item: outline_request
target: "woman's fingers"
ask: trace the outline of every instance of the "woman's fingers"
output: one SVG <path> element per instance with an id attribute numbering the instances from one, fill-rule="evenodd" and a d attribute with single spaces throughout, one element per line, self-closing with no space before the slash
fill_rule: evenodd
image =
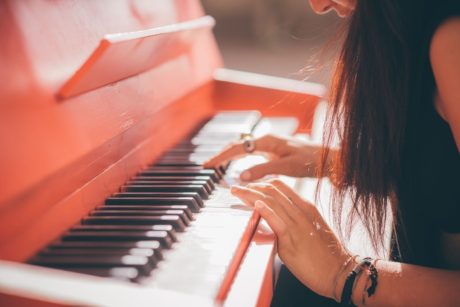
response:
<path id="1" fill-rule="evenodd" d="M 248 205 L 250 206 L 254 206 L 256 201 L 258 200 L 262 200 L 265 196 L 263 194 L 254 190 L 251 190 L 245 187 L 237 186 L 232 186 L 231 191 L 232 194 L 236 196 L 242 200 Z"/>
<path id="2" fill-rule="evenodd" d="M 255 208 L 262 218 L 264 218 L 267 222 L 278 238 L 282 237 L 285 234 L 286 230 L 286 225 L 266 203 L 258 199 L 255 203 Z"/>
<path id="3" fill-rule="evenodd" d="M 241 173 L 240 178 L 241 180 L 246 181 L 256 180 L 268 175 L 280 174 L 285 175 L 294 175 L 296 172 L 296 170 L 292 169 L 294 165 L 292 162 L 290 157 L 285 157 L 287 158 L 282 158 L 273 160 L 262 164 L 257 165 L 248 169 Z"/>
<path id="4" fill-rule="evenodd" d="M 219 166 L 231 160 L 247 155 L 244 148 L 242 141 L 235 143 L 230 145 L 221 152 L 204 163 L 204 167 L 208 168 L 215 167 Z M 279 145 L 283 142 L 281 139 L 268 135 L 254 140 L 255 144 L 255 152 L 269 153 L 273 154 L 278 155 L 277 151 L 278 151 L 280 147 Z"/>
<path id="5" fill-rule="evenodd" d="M 237 143 L 231 144 L 228 146 L 222 151 L 216 155 L 214 156 L 203 164 L 204 167 L 207 168 L 217 167 L 233 159 L 235 159 L 243 156 L 247 154 L 244 149 L 242 141 Z"/>
<path id="6" fill-rule="evenodd" d="M 255 184 L 250 184 L 246 187 L 253 189 L 262 193 L 267 196 L 269 196 L 274 199 L 277 204 L 281 205 L 282 208 L 290 218 L 294 221 L 301 222 L 299 219 L 301 212 L 297 206 L 293 204 L 291 200 L 284 194 L 273 185 L 266 183 L 253 183 Z"/>
<path id="7" fill-rule="evenodd" d="M 274 179 L 266 181 L 276 187 L 279 190 L 291 200 L 293 204 L 297 206 L 302 212 L 308 216 L 312 217 L 312 211 L 315 207 L 314 206 L 303 199 L 293 190 L 283 182 L 281 180 L 277 179 Z"/>
<path id="8" fill-rule="evenodd" d="M 233 186 L 231 190 L 232 194 L 243 200 L 243 201 L 249 205 L 254 206 L 256 201 L 261 200 L 266 204 L 286 223 L 290 223 L 294 222 L 294 221 L 280 202 L 272 197 L 256 190 L 249 188 L 245 187 Z"/>

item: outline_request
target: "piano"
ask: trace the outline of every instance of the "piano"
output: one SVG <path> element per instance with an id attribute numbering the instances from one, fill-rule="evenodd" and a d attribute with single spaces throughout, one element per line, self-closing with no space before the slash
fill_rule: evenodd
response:
<path id="1" fill-rule="evenodd" d="M 219 51 L 212 33 L 214 18 L 206 16 L 198 0 L 40 1 L 22 1 L 6 0 L 0 2 L 0 168 L 1 172 L 0 205 L 0 306 L 142 306 L 147 305 L 170 306 L 269 306 L 273 288 L 273 262 L 275 242 L 256 214 L 229 194 L 228 189 L 238 171 L 237 162 L 218 169 L 204 170 L 200 164 L 232 141 L 237 141 L 241 133 L 311 133 L 315 111 L 324 89 L 321 85 L 224 69 Z"/>

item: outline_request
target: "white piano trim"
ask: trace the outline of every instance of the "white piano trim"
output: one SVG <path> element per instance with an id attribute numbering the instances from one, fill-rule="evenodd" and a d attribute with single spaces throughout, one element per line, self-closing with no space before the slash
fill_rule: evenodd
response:
<path id="1" fill-rule="evenodd" d="M 147 288 L 134 284 L 122 282 L 107 278 L 103 278 L 40 267 L 19 263 L 0 260 L 0 306 L 7 306 L 3 304 L 10 296 L 24 298 L 32 303 L 47 302 L 61 305 L 84 306 L 188 306 L 214 306 L 214 302 L 209 299 L 184 294 L 179 292 L 157 289 Z"/>

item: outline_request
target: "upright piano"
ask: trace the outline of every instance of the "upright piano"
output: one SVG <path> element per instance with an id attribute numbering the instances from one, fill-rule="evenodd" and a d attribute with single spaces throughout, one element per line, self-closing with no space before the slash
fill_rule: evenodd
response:
<path id="1" fill-rule="evenodd" d="M 316 106 L 323 91 L 320 85 L 223 69 L 217 45 L 212 34 L 213 18 L 205 15 L 198 0 L 40 1 L 4 0 L 0 5 L 0 306 L 58 306 L 67 305 L 174 306 L 178 305 L 201 306 L 268 306 L 273 288 L 272 267 L 275 239 L 262 225 L 257 215 L 229 195 L 228 188 L 237 169 L 235 164 L 211 170 L 202 169 L 201 163 L 246 132 L 258 134 L 269 132 L 310 132 Z M 298 126 L 282 127 L 294 119 Z"/>

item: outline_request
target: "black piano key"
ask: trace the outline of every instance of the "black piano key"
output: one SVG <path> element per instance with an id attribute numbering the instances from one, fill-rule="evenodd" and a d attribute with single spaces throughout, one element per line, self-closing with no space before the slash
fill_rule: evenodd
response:
<path id="1" fill-rule="evenodd" d="M 189 159 L 172 159 L 168 158 L 170 159 L 162 159 L 158 161 L 155 162 L 155 166 L 166 167 L 202 167 L 202 164 L 188 160 Z M 219 175 L 222 178 L 226 172 L 226 167 L 218 166 L 220 167 L 213 168 L 211 169 L 217 171 Z"/>
<path id="2" fill-rule="evenodd" d="M 162 216 L 166 215 L 179 216 L 182 220 L 185 225 L 189 225 L 190 221 L 186 213 L 182 210 L 151 210 L 147 211 L 131 210 L 114 210 L 96 209 L 90 213 L 90 216 L 122 216 L 126 217 L 137 216 Z"/>
<path id="3" fill-rule="evenodd" d="M 163 259 L 162 248 L 160 242 L 156 240 L 140 241 L 116 241 L 110 240 L 112 241 L 62 241 L 56 242 L 48 246 L 47 249 L 54 250 L 67 249 L 71 250 L 72 249 L 105 249 L 109 251 L 112 250 L 123 249 L 127 251 L 127 252 L 131 249 L 137 249 L 137 248 L 153 250 L 158 260 L 159 259 Z"/>
<path id="4" fill-rule="evenodd" d="M 189 221 L 194 220 L 192 212 L 188 206 L 184 205 L 105 205 L 105 206 L 97 208 L 98 210 L 109 211 L 116 210 L 133 211 L 133 210 L 142 212 L 145 211 L 150 211 L 154 210 L 158 211 L 169 210 L 180 210 L 184 212 L 187 217 Z"/>
<path id="5" fill-rule="evenodd" d="M 202 171 L 206 171 L 203 173 L 209 176 L 214 177 L 217 179 L 221 179 L 223 177 L 214 169 L 205 169 L 200 163 L 198 166 L 194 165 L 194 166 L 160 166 L 155 165 L 151 166 L 144 170 L 145 171 L 166 171 L 170 170 L 172 171 L 176 170 L 183 171 L 197 172 Z"/>
<path id="6" fill-rule="evenodd" d="M 196 192 L 120 192 L 113 195 L 113 197 L 107 199 L 110 200 L 113 198 L 141 198 L 146 200 L 149 199 L 156 204 L 163 205 L 179 205 L 185 204 L 190 207 L 193 212 L 192 208 L 196 208 L 199 210 L 200 207 L 204 207 L 204 203 L 200 195 Z"/>
<path id="7" fill-rule="evenodd" d="M 83 219 L 81 224 L 96 225 L 164 225 L 162 224 L 172 225 L 177 232 L 184 232 L 185 226 L 182 220 L 179 216 L 173 215 L 164 215 L 162 216 L 151 216 L 147 217 L 143 216 L 123 217 L 115 216 L 101 216 L 95 217 L 91 216 Z"/>
<path id="8" fill-rule="evenodd" d="M 155 240 L 159 242 L 163 248 L 171 248 L 172 242 L 166 231 L 133 231 L 129 232 L 113 231 L 70 231 L 60 238 L 63 241 L 111 241 L 109 240 L 118 241 L 136 241 Z"/>
<path id="9" fill-rule="evenodd" d="M 103 255 L 108 256 L 124 256 L 128 255 L 137 256 L 147 257 L 151 265 L 154 266 L 163 258 L 160 252 L 151 249 L 141 248 L 131 248 L 133 249 L 119 248 L 108 249 L 100 248 L 65 248 L 57 249 L 49 248 L 40 252 L 38 256 L 95 256 L 93 255 L 99 256 Z"/>
<path id="10" fill-rule="evenodd" d="M 121 193 L 114 196 L 117 196 L 106 199 L 106 206 L 136 206 L 140 205 L 145 206 L 150 206 L 154 207 L 159 206 L 165 206 L 184 205 L 188 207 L 191 211 L 195 213 L 200 211 L 200 207 L 197 203 L 194 198 L 188 197 L 183 198 L 163 197 L 132 197 L 132 195 L 126 196 L 125 194 L 133 194 L 137 193 Z"/>
<path id="11" fill-rule="evenodd" d="M 177 242 L 177 239 L 175 231 L 171 225 L 154 225 L 150 226 L 146 225 L 137 226 L 125 225 L 76 225 L 71 228 L 71 230 L 80 231 L 122 231 L 126 232 L 135 231 L 166 231 L 168 235 L 173 242 Z"/>
<path id="12" fill-rule="evenodd" d="M 151 249 L 141 248 L 134 248 L 130 249 L 120 248 L 107 249 L 101 248 L 63 248 L 59 249 L 47 248 L 39 253 L 40 256 L 44 256 L 73 255 L 75 256 L 80 255 L 105 255 L 122 256 L 126 255 L 141 256 L 145 257 L 152 258 L 156 257 L 155 251 Z"/>
<path id="13" fill-rule="evenodd" d="M 213 188 L 212 189 L 210 185 L 208 185 L 206 181 L 188 180 L 167 181 L 159 180 L 130 180 L 125 183 L 125 185 L 198 185 L 203 186 L 206 191 L 209 195 L 212 194 Z"/>
<path id="14" fill-rule="evenodd" d="M 130 267 L 115 267 L 111 268 L 66 268 L 67 271 L 101 277 L 108 277 L 117 279 L 121 280 L 132 281 L 136 281 L 141 275 L 138 269 Z"/>
<path id="15" fill-rule="evenodd" d="M 202 163 L 208 159 L 201 158 L 197 158 L 189 156 L 173 156 L 169 157 L 164 157 L 157 160 L 155 162 L 152 166 L 158 165 L 157 166 L 169 167 L 196 166 L 202 166 Z"/>
<path id="16" fill-rule="evenodd" d="M 126 256 L 91 255 L 87 256 L 83 255 L 77 256 L 71 256 L 59 255 L 57 256 L 38 256 L 32 259 L 31 263 L 42 266 L 57 268 L 102 268 L 125 267 L 129 267 L 137 269 L 144 275 L 148 275 L 154 267 L 147 257 L 126 255 Z"/>
<path id="17" fill-rule="evenodd" d="M 213 190 L 214 190 L 216 186 L 212 180 L 211 177 L 207 176 L 184 177 L 180 176 L 157 176 L 153 177 L 143 176 L 135 176 L 130 180 L 133 181 L 148 181 L 155 182 L 159 181 L 172 182 L 176 183 L 180 181 L 202 181 L 206 183 Z"/>
<path id="18" fill-rule="evenodd" d="M 192 180 L 181 180 L 173 181 L 153 180 L 131 180 L 129 181 L 124 184 L 129 186 L 134 185 L 150 185 L 154 186 L 159 185 L 198 185 L 203 187 L 209 195 L 211 195 L 213 190 L 210 185 L 207 184 L 206 181 Z"/>
<path id="19" fill-rule="evenodd" d="M 204 199 L 209 199 L 209 194 L 203 186 L 199 185 L 164 184 L 162 185 L 122 185 L 122 191 L 131 192 L 196 192 Z"/>
<path id="20" fill-rule="evenodd" d="M 187 181 L 191 180 L 192 181 L 202 181 L 206 182 L 213 190 L 215 187 L 215 185 L 210 176 L 157 176 L 153 177 L 143 176 L 136 176 L 130 179 L 134 181 L 140 180 L 138 181 L 165 181 L 172 182 L 183 181 L 183 180 Z"/>
<path id="21" fill-rule="evenodd" d="M 137 242 L 129 241 L 109 241 L 87 242 L 64 242 L 60 241 L 49 246 L 49 248 L 92 248 L 109 248 L 107 249 L 114 248 L 145 248 L 156 249 L 160 248 L 160 242 L 153 240 L 149 240 L 147 241 L 135 241 Z"/>
<path id="22" fill-rule="evenodd" d="M 146 169 L 138 173 L 138 175 L 143 176 L 151 176 L 149 177 L 158 176 L 209 176 L 215 183 L 219 183 L 219 178 L 214 170 L 210 169 L 185 170 L 182 170 L 178 167 L 174 169 Z"/>
<path id="23" fill-rule="evenodd" d="M 165 153 L 162 157 L 161 155 L 161 159 L 177 159 L 194 161 L 197 163 L 199 163 L 208 159 L 212 157 L 213 155 L 209 153 L 195 152 L 197 153 L 189 153 L 181 152 L 183 153 L 177 152 L 172 152 L 170 153 Z"/>

